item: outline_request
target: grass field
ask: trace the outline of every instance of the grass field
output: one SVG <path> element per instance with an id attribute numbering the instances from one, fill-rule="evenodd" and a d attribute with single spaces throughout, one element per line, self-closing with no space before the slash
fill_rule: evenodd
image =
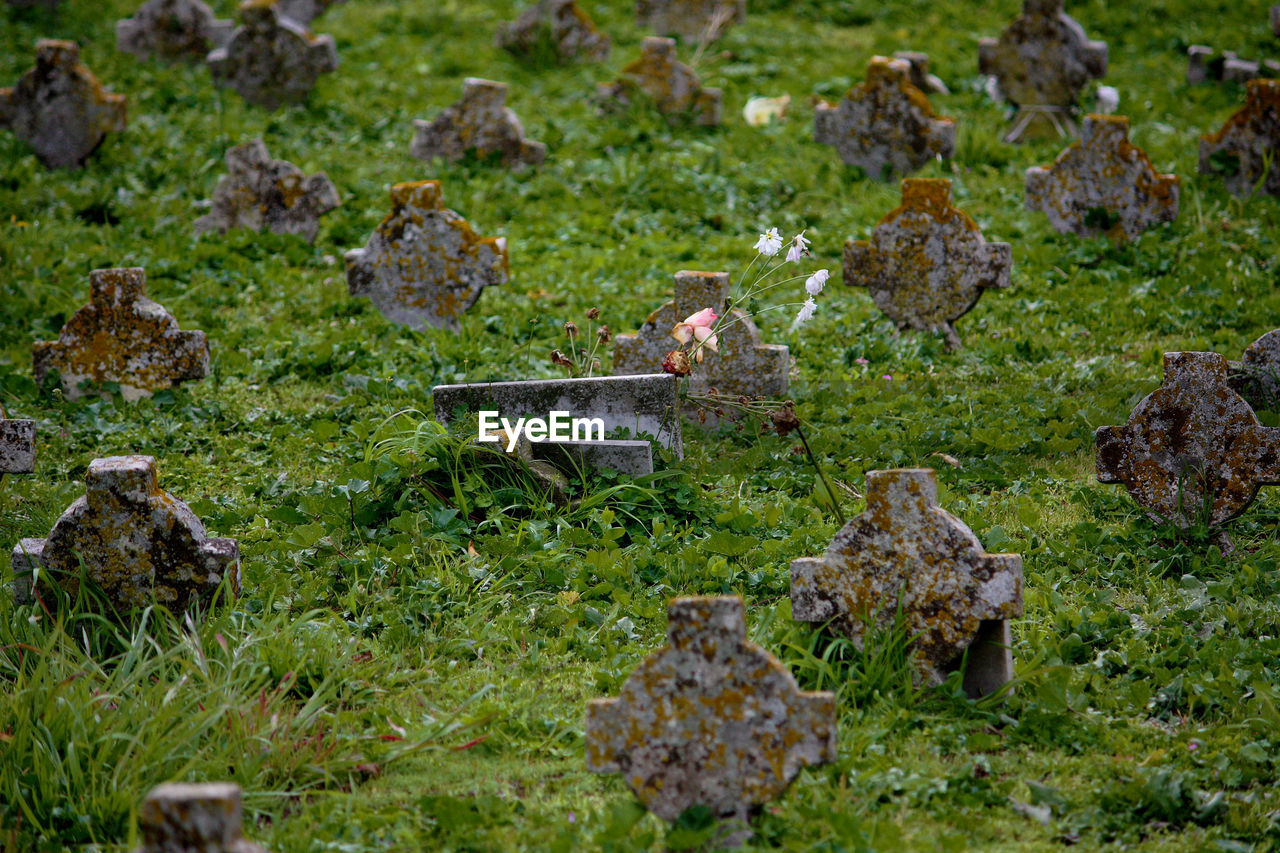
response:
<path id="1" fill-rule="evenodd" d="M 197 623 L 159 612 L 125 627 L 94 615 L 92 601 L 22 608 L 0 594 L 0 850 L 126 849 L 141 798 L 161 781 L 231 780 L 245 787 L 250 835 L 274 851 L 647 849 L 693 847 L 713 831 L 692 820 L 672 831 L 639 810 L 622 780 L 584 769 L 584 702 L 612 694 L 664 636 L 666 599 L 678 594 L 744 595 L 750 636 L 778 655 L 806 688 L 839 692 L 840 760 L 809 771 L 757 821 L 758 846 L 836 850 L 1053 850 L 1077 841 L 1085 849 L 1268 850 L 1280 843 L 1280 494 L 1270 491 L 1228 529 L 1238 549 L 1226 559 L 1207 541 L 1177 541 L 1145 520 L 1122 488 L 1096 483 L 1092 431 L 1119 422 L 1160 380 L 1162 351 L 1212 349 L 1233 359 L 1280 317 L 1276 199 L 1237 200 L 1196 170 L 1198 134 L 1214 130 L 1244 101 L 1241 86 L 1183 84 L 1186 46 L 1199 42 L 1257 59 L 1278 53 L 1264 2 L 1069 2 L 1067 11 L 1110 47 L 1109 75 L 1138 146 L 1183 181 L 1180 219 L 1124 247 L 1059 235 L 1023 205 L 1023 170 L 1053 160 L 1062 142 L 1004 145 L 1005 113 L 981 92 L 976 40 L 999 33 L 1019 3 L 764 0 L 699 62 L 704 82 L 725 89 L 724 127 L 672 126 L 647 111 L 599 118 L 587 95 L 637 55 L 642 36 L 625 1 L 582 4 L 615 42 L 608 66 L 528 67 L 492 46 L 515 1 L 349 0 L 314 23 L 337 39 L 341 68 L 321 80 L 307 105 L 268 114 L 213 86 L 206 68 L 141 61 L 116 51 L 112 24 L 139 5 L 131 0 L 66 1 L 62 13 L 0 12 L 0 84 L 19 78 L 39 37 L 75 38 L 88 67 L 129 100 L 130 122 L 78 171 L 47 171 L 12 133 L 0 137 L 0 400 L 11 416 L 40 421 L 37 473 L 0 481 L 0 578 L 19 537 L 42 537 L 77 495 L 92 458 L 133 452 L 157 457 L 163 487 L 190 504 L 213 534 L 240 540 L 245 594 Z M 788 561 L 822 552 L 837 526 L 792 438 L 688 432 L 686 458 L 637 483 L 595 474 L 572 485 L 579 502 L 557 508 L 535 483 L 427 423 L 435 383 L 557 376 L 546 354 L 564 344 L 561 324 L 597 306 L 614 332 L 634 330 L 667 297 L 677 269 L 742 270 L 759 230 L 807 231 L 818 261 L 837 273 L 844 240 L 864 236 L 898 202 L 898 184 L 869 181 L 812 140 L 812 98 L 837 98 L 862 76 L 869 57 L 922 49 L 953 92 L 932 102 L 959 123 L 957 155 L 918 174 L 953 179 L 956 203 L 1014 252 L 1013 287 L 988 294 L 957 326 L 965 348 L 949 354 L 939 336 L 896 336 L 865 293 L 831 281 L 812 322 L 793 335 L 784 312 L 761 317 L 765 339 L 792 347 L 792 393 L 814 448 L 853 516 L 869 469 L 926 465 L 938 469 L 942 505 L 967 522 L 990 550 L 1023 554 L 1027 613 L 1014 624 L 1017 691 L 1003 704 L 965 700 L 956 682 L 926 693 L 913 688 L 900 637 L 881 636 L 862 654 L 789 617 Z M 362 246 L 387 209 L 390 183 L 441 178 L 448 205 L 510 245 L 512 282 L 484 293 L 457 335 L 400 329 L 346 292 L 341 253 Z M 212 342 L 212 375 L 148 401 L 67 400 L 31 381 L 31 341 L 52 338 L 87 297 L 90 269 L 144 265 L 151 296 Z M 193 237 L 229 146 L 260 135 L 275 156 L 331 176 L 344 204 L 323 219 L 317 241 L 248 232 Z M 458 99 L 466 75 L 505 81 L 529 136 L 550 146 L 546 166 L 519 174 L 475 162 L 435 166 L 409 157 L 412 124 Z M 751 129 L 739 115 L 749 96 L 792 94 L 785 124 Z"/>

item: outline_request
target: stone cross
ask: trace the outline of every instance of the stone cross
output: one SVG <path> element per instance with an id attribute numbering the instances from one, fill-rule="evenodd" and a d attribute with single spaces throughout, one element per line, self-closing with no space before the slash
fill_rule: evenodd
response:
<path id="1" fill-rule="evenodd" d="M 1274 330 L 1261 336 L 1245 349 L 1241 362 L 1230 364 L 1232 384 L 1252 408 L 1273 411 L 1280 409 L 1280 330 Z"/>
<path id="2" fill-rule="evenodd" d="M 116 25 L 117 46 L 119 50 L 144 58 L 154 55 L 165 60 L 203 61 L 211 50 L 224 44 L 230 36 L 234 26 L 234 22 L 217 19 L 209 6 L 201 0 L 148 0 L 132 17 L 118 21 Z"/>
<path id="3" fill-rule="evenodd" d="M 546 159 L 547 150 L 544 144 L 525 139 L 522 125 L 512 110 L 505 105 L 509 88 L 507 84 L 478 78 L 467 78 L 464 83 L 463 97 L 431 121 L 415 120 L 415 133 L 410 150 L 411 156 L 428 161 L 438 156 L 449 163 L 461 160 L 469 152 L 474 152 L 482 158 L 497 157 L 504 166 L 540 164 Z"/>
<path id="4" fill-rule="evenodd" d="M 429 326 L 457 332 L 461 328 L 458 317 L 476 303 L 484 287 L 505 284 L 510 276 L 505 237 L 480 237 L 464 218 L 444 206 L 442 186 L 439 180 L 397 184 L 391 188 L 392 211 L 375 230 L 366 247 L 346 253 L 347 282 L 351 296 L 367 296 L 387 319 L 420 331 Z"/>
<path id="5" fill-rule="evenodd" d="M 277 4 L 282 16 L 289 18 L 304 26 L 308 26 L 312 20 L 325 12 L 332 6 L 344 0 L 277 0 Z"/>
<path id="6" fill-rule="evenodd" d="M 911 83 L 911 64 L 905 60 L 875 56 L 869 62 L 865 83 L 850 89 L 838 106 L 823 102 L 815 107 L 814 139 L 820 144 L 833 145 L 843 162 L 862 168 L 871 179 L 881 180 L 893 174 L 910 174 L 936 158 L 953 156 L 956 130 L 954 119 L 936 116 L 926 95 Z"/>
<path id="7" fill-rule="evenodd" d="M 910 66 L 910 71 L 909 75 L 911 83 L 926 94 L 949 94 L 950 90 L 940 78 L 930 73 L 929 58 L 926 53 L 914 51 L 898 51 L 894 53 L 894 59 L 900 59 L 908 62 Z"/>
<path id="8" fill-rule="evenodd" d="M 1255 61 L 1241 58 L 1232 51 L 1223 51 L 1220 55 L 1210 47 L 1202 45 L 1193 45 L 1188 48 L 1188 58 L 1187 81 L 1188 85 L 1198 85 L 1210 80 L 1219 82 L 1228 81 L 1244 84 L 1250 80 L 1262 78 L 1272 78 L 1280 76 L 1280 63 L 1272 60 Z"/>
<path id="9" fill-rule="evenodd" d="M 1101 79 L 1106 73 L 1108 49 L 1104 42 L 1089 40 L 1078 22 L 1064 13 L 1062 0 L 1024 0 L 1022 15 L 1012 22 L 998 39 L 981 39 L 979 45 L 979 73 L 994 77 L 1003 97 L 1019 107 L 1020 115 L 1005 141 L 1015 142 L 1027 131 L 1040 132 L 1049 124 L 1063 136 L 1074 132 L 1068 114 L 1076 104 L 1082 89 L 1092 79 Z"/>
<path id="10" fill-rule="evenodd" d="M 1021 557 L 1016 554 L 987 554 L 967 525 L 938 506 L 936 475 L 932 469 L 899 469 L 867 472 L 866 512 L 846 524 L 836 535 L 823 558 L 802 558 L 791 563 L 791 594 L 793 618 L 806 622 L 830 622 L 833 630 L 850 638 L 861 650 L 868 620 L 882 629 L 892 628 L 900 610 L 912 637 L 917 673 L 922 683 L 936 686 L 967 657 L 963 688 L 973 697 L 993 693 L 1014 677 L 1008 620 L 1023 614 L 1023 574 Z"/>
<path id="11" fill-rule="evenodd" d="M 22 605 L 33 600 L 35 574 L 56 583 L 74 597 L 78 590 L 82 567 L 118 612 L 124 612 L 156 602 L 179 614 L 195 604 L 208 605 L 225 579 L 230 597 L 240 594 L 239 544 L 233 539 L 208 539 L 202 523 L 185 503 L 159 488 L 155 460 L 147 455 L 99 458 L 90 463 L 86 477 L 86 493 L 63 512 L 46 539 L 22 539 L 12 554 L 15 600 Z"/>
<path id="12" fill-rule="evenodd" d="M 639 26 L 654 30 L 660 36 L 677 36 L 687 42 L 696 42 L 704 39 L 715 40 L 731 25 L 741 23 L 746 20 L 747 0 L 636 0 L 636 13 Z"/>
<path id="13" fill-rule="evenodd" d="M 34 470 L 36 425 L 32 420 L 15 420 L 7 419 L 3 407 L 0 407 L 0 478 L 6 473 L 30 473 Z"/>
<path id="14" fill-rule="evenodd" d="M 871 241 L 847 241 L 844 250 L 843 278 L 846 285 L 869 288 L 873 301 L 902 330 L 942 331 L 951 349 L 961 346 L 953 323 L 975 306 L 983 290 L 1006 288 L 1010 284 L 1011 248 L 1007 243 L 987 243 L 976 223 L 965 213 L 951 205 L 951 179 L 907 179 L 902 182 L 902 204 L 886 216 L 874 229 Z"/>
<path id="15" fill-rule="evenodd" d="M 122 397 L 130 402 L 186 380 L 198 380 L 208 375 L 209 349 L 204 331 L 180 331 L 177 320 L 160 305 L 145 297 L 145 270 L 141 268 L 99 269 L 90 272 L 90 304 L 78 310 L 62 329 L 57 340 L 33 344 L 33 373 L 40 383 L 51 368 L 60 371 L 63 391 L 67 399 L 77 399 L 83 394 L 79 386 L 83 381 L 119 383 Z"/>
<path id="16" fill-rule="evenodd" d="M 139 812 L 139 830 L 141 845 L 134 853 L 266 853 L 266 849 L 243 838 L 242 792 L 238 785 L 227 783 L 184 784 L 168 783 L 153 788 L 146 798 Z"/>
<path id="17" fill-rule="evenodd" d="M 87 157 L 98 148 L 108 133 L 125 130 L 127 109 L 125 96 L 105 92 L 98 80 L 79 60 L 79 45 L 69 41 L 41 40 L 36 45 L 36 66 L 19 79 L 15 87 L 0 89 L 0 128 L 8 128 L 20 139 L 31 145 L 41 162 L 49 168 L 74 168 L 82 165 Z"/>
<path id="18" fill-rule="evenodd" d="M 1199 148 L 1199 173 L 1204 174 L 1220 174 L 1228 190 L 1238 196 L 1248 196 L 1258 187 L 1260 192 L 1280 196 L 1280 169 L 1275 166 L 1280 160 L 1280 79 L 1260 79 L 1247 82 L 1247 101 L 1216 133 L 1202 136 Z"/>
<path id="19" fill-rule="evenodd" d="M 207 61 L 216 83 L 235 89 L 249 102 L 273 112 L 285 104 L 305 102 L 321 73 L 333 72 L 337 67 L 338 59 L 334 38 L 328 35 L 315 36 L 294 20 L 283 16 L 274 0 L 244 0 L 239 7 L 240 24 L 225 45 L 211 52 Z"/>
<path id="20" fill-rule="evenodd" d="M 1129 119 L 1123 116 L 1089 115 L 1084 120 L 1082 141 L 1071 144 L 1049 167 L 1031 167 L 1026 172 L 1026 205 L 1029 210 L 1045 212 L 1055 230 L 1087 237 L 1106 235 L 1117 242 L 1135 239 L 1150 227 L 1162 222 L 1173 222 L 1178 216 L 1180 180 L 1175 174 L 1159 174 L 1144 151 L 1129 142 Z"/>
<path id="21" fill-rule="evenodd" d="M 524 11 L 516 21 L 500 29 L 496 38 L 497 46 L 519 57 L 535 58 L 544 45 L 551 46 L 560 62 L 586 61 L 606 62 L 611 49 L 611 42 L 608 36 L 600 33 L 591 19 L 574 0 L 539 0 L 535 4 Z"/>
<path id="22" fill-rule="evenodd" d="M 1229 386 L 1227 359 L 1213 352 L 1171 352 L 1164 355 L 1164 380 L 1161 387 L 1144 398 L 1133 411 L 1126 426 L 1101 426 L 1095 434 L 1097 475 L 1100 483 L 1123 483 L 1137 504 L 1157 523 L 1169 522 L 1182 529 L 1202 524 L 1213 528 L 1241 514 L 1254 500 L 1260 485 L 1280 484 L 1280 429 L 1261 427 L 1251 407 Z"/>
<path id="23" fill-rule="evenodd" d="M 719 819 L 736 819 L 744 824 L 761 805 L 780 796 L 803 768 L 833 761 L 836 757 L 837 717 L 833 693 L 800 691 L 793 676 L 773 655 L 746 639 L 743 601 L 735 597 L 676 598 L 669 603 L 667 643 L 633 670 L 617 698 L 592 700 L 588 706 L 586 724 L 587 768 L 596 773 L 620 773 L 643 805 L 663 820 L 674 821 L 689 807 L 705 806 Z M 720 843 L 739 844 L 752 835 L 748 827 Z"/>
<path id="24" fill-rule="evenodd" d="M 298 235 L 313 243 L 318 230 L 320 216 L 338 207 L 340 200 L 336 189 L 325 173 L 321 172 L 309 177 L 288 161 L 272 160 L 262 140 L 254 140 L 229 148 L 225 155 L 228 174 L 219 179 L 214 191 L 211 212 L 195 221 L 196 234 L 211 231 L 224 233 L 233 228 L 242 227 L 257 231 Z"/>
<path id="25" fill-rule="evenodd" d="M 704 88 L 692 68 L 676 60 L 675 41 L 669 38 L 648 37 L 643 41 L 641 58 L 624 67 L 620 79 L 610 84 L 598 84 L 597 95 L 605 105 L 614 104 L 629 108 L 637 91 L 652 99 L 658 111 L 671 116 L 691 115 L 699 125 L 716 127 L 721 123 L 722 91 L 716 88 Z"/>

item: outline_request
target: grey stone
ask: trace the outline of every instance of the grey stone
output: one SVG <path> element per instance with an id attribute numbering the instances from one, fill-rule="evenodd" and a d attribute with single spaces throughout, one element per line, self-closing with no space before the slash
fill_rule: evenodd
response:
<path id="1" fill-rule="evenodd" d="M 1197 85 L 1209 81 L 1245 83 L 1252 79 L 1280 77 L 1280 64 L 1272 60 L 1255 61 L 1242 58 L 1230 51 L 1225 51 L 1220 54 L 1210 47 L 1201 45 L 1194 45 L 1188 48 L 1188 60 L 1187 81 L 1188 85 Z"/>
<path id="2" fill-rule="evenodd" d="M 1247 102 L 1230 118 L 1217 133 L 1203 136 L 1199 148 L 1199 173 L 1204 174 L 1220 174 L 1228 190 L 1237 196 L 1248 197 L 1256 188 L 1263 193 L 1280 196 L 1280 169 L 1274 166 L 1280 159 L 1280 79 L 1259 79 L 1247 82 Z"/>
<path id="3" fill-rule="evenodd" d="M 286 104 L 300 103 L 306 100 L 321 74 L 336 71 L 338 60 L 335 42 L 330 35 L 315 36 L 293 19 L 282 16 L 275 0 L 244 0 L 239 7 L 240 23 L 224 46 L 211 52 L 206 59 L 216 83 L 233 88 L 247 101 L 272 111 Z"/>
<path id="4" fill-rule="evenodd" d="M 654 30 L 659 36 L 677 36 L 687 42 L 718 39 L 729 26 L 745 21 L 747 9 L 747 0 L 636 0 L 636 14 L 639 25 Z"/>
<path id="5" fill-rule="evenodd" d="M 585 61 L 600 62 L 607 60 L 611 47 L 610 38 L 598 31 L 591 19 L 574 0 L 539 0 L 535 4 L 524 11 L 516 21 L 502 28 L 496 38 L 497 46 L 519 57 L 532 58 L 545 46 L 551 47 L 561 62 Z"/>
<path id="6" fill-rule="evenodd" d="M 329 8 L 345 0 L 277 0 L 279 10 L 282 16 L 289 18 L 305 26 L 309 25 L 312 20 L 322 14 Z"/>
<path id="7" fill-rule="evenodd" d="M 266 853 L 265 848 L 244 839 L 242 833 L 243 813 L 241 788 L 237 785 L 225 783 L 184 784 L 169 783 L 155 787 L 147 796 L 139 812 L 139 829 L 142 844 L 134 853 Z"/>
<path id="8" fill-rule="evenodd" d="M 323 171 L 307 178 L 295 165 L 283 160 L 272 160 L 262 140 L 253 140 L 228 149 L 225 158 L 229 174 L 221 178 L 215 188 L 211 212 L 195 222 L 196 234 L 211 231 L 224 233 L 233 228 L 241 227 L 256 231 L 296 234 L 313 243 L 319 227 L 319 217 L 339 206 L 340 200 L 336 189 Z"/>
<path id="9" fill-rule="evenodd" d="M 26 420 L 7 419 L 4 409 L 0 406 L 0 478 L 6 473 L 33 473 L 36 450 L 36 425 L 34 421 Z"/>
<path id="10" fill-rule="evenodd" d="M 942 80 L 929 72 L 929 58 L 926 53 L 913 51 L 899 51 L 894 53 L 894 58 L 909 62 L 910 67 L 909 75 L 912 85 L 928 94 L 949 94 L 950 90 Z"/>
<path id="11" fill-rule="evenodd" d="M 522 125 L 512 110 L 505 106 L 508 90 L 507 84 L 478 78 L 466 78 L 463 97 L 431 121 L 415 120 L 415 133 L 410 150 L 412 156 L 426 161 L 438 157 L 448 162 L 456 162 L 472 152 L 483 158 L 497 156 L 504 166 L 537 165 L 545 160 L 547 152 L 546 145 L 525 139 Z"/>
<path id="12" fill-rule="evenodd" d="M 1230 364 L 1232 385 L 1252 408 L 1273 411 L 1280 410 L 1280 330 L 1274 330 L 1261 336 L 1246 349 L 1240 362 Z"/>
<path id="13" fill-rule="evenodd" d="M 143 57 L 156 56 L 165 60 L 203 61 L 211 50 L 222 45 L 229 39 L 234 27 L 233 21 L 217 19 L 209 6 L 200 0 L 149 0 L 137 10 L 133 17 L 118 21 L 116 25 L 117 46 L 120 51 Z"/>
<path id="14" fill-rule="evenodd" d="M 658 111 L 672 117 L 688 116 L 702 126 L 717 126 L 721 123 L 722 93 L 720 89 L 703 87 L 695 72 L 676 58 L 674 39 L 647 36 L 643 42 L 641 58 L 624 67 L 620 78 L 613 83 L 602 83 L 597 86 L 597 97 L 604 109 L 632 107 L 638 93 L 650 98 Z"/>

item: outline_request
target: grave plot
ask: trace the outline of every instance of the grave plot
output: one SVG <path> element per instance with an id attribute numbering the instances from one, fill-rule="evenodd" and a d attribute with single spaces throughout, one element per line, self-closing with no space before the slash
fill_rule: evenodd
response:
<path id="1" fill-rule="evenodd" d="M 545 144 L 525 139 L 523 127 L 513 111 L 505 105 L 509 88 L 506 84 L 478 78 L 466 78 L 462 100 L 447 108 L 431 121 L 415 120 L 415 133 L 409 152 L 418 159 L 431 160 L 438 157 L 448 162 L 456 162 L 471 152 L 483 159 L 496 158 L 505 166 L 536 165 L 544 162 L 547 152 Z"/>
<path id="2" fill-rule="evenodd" d="M 296 234 L 313 243 L 319 227 L 319 217 L 339 207 L 340 201 L 336 188 L 324 172 L 309 177 L 287 160 L 272 160 L 262 140 L 253 140 L 228 149 L 225 158 L 228 174 L 220 178 L 214 192 L 211 212 L 195 222 L 195 233 L 214 231 L 224 233 L 238 227 L 275 233 Z"/>
<path id="3" fill-rule="evenodd" d="M 339 62 L 333 36 L 311 34 L 304 26 L 283 15 L 274 0 L 244 0 L 239 9 L 239 24 L 225 44 L 208 54 L 207 61 L 215 82 L 236 90 L 247 101 L 273 112 L 288 104 L 306 101 L 321 75 L 335 71 Z"/>

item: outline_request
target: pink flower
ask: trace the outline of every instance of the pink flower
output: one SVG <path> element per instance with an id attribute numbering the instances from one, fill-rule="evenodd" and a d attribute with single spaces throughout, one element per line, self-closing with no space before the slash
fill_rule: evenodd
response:
<path id="1" fill-rule="evenodd" d="M 892 380 L 893 379 L 892 375 L 888 374 L 882 375 L 882 379 L 888 380 Z"/>
<path id="2" fill-rule="evenodd" d="M 869 361 L 862 357 L 858 357 L 860 358 L 855 359 L 855 363 L 861 365 L 865 365 L 869 363 Z"/>
<path id="3" fill-rule="evenodd" d="M 718 343 L 717 336 L 711 332 L 718 317 L 711 308 L 706 308 L 687 318 L 673 328 L 672 337 L 676 338 L 681 344 L 687 344 L 694 340 L 700 345 L 697 350 L 696 360 L 702 362 L 702 346 L 709 348 L 714 352 L 718 352 Z"/>

